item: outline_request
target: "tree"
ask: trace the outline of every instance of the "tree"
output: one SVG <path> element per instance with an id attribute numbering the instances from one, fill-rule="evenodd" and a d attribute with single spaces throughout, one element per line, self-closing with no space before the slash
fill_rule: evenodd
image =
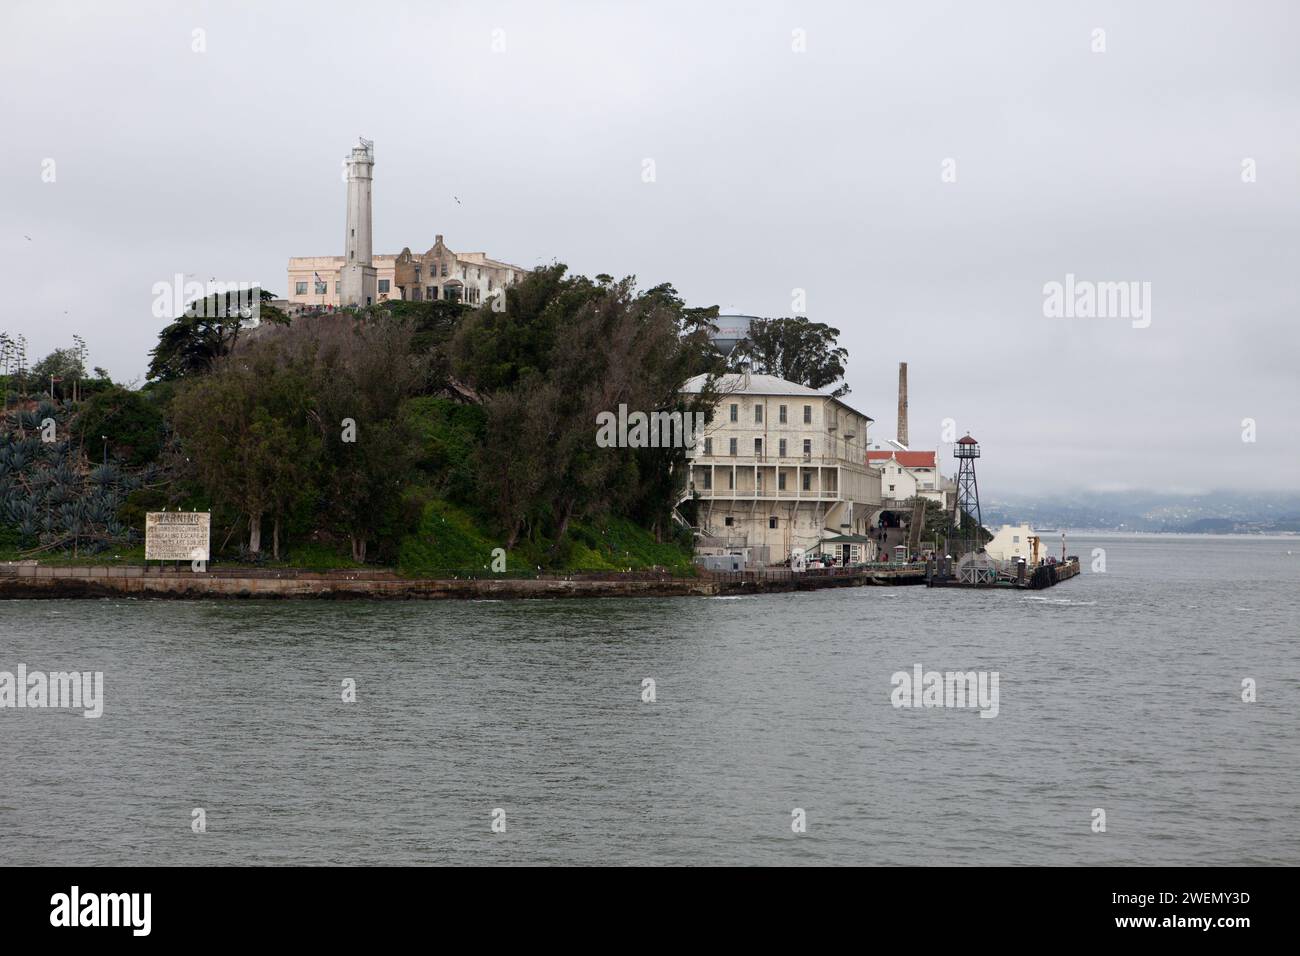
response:
<path id="1" fill-rule="evenodd" d="M 402 490 L 413 470 L 415 459 L 414 434 L 408 419 L 400 414 L 404 402 L 425 383 L 427 358 L 412 352 L 413 326 L 409 321 L 387 318 L 355 318 L 347 313 L 315 319 L 306 331 L 296 325 L 293 332 L 316 337 L 312 417 L 319 428 L 322 456 L 320 464 L 323 518 L 331 528 L 349 537 L 353 561 L 365 562 L 369 544 L 398 513 Z"/>
<path id="2" fill-rule="evenodd" d="M 231 343 L 237 335 L 242 321 L 237 317 L 224 316 L 214 317 L 194 315 L 181 315 L 160 332 L 158 345 L 150 352 L 151 360 L 147 375 L 150 380 L 172 381 L 192 374 L 207 372 L 216 360 L 227 354 Z"/>
<path id="3" fill-rule="evenodd" d="M 309 492 L 320 441 L 319 432 L 310 419 L 312 371 L 310 357 L 272 341 L 264 341 L 215 362 L 211 374 L 191 380 L 177 395 L 172 406 L 173 420 L 198 479 L 213 498 L 233 505 L 249 518 L 249 552 L 260 554 L 263 517 L 269 512 L 274 517 L 273 556 L 278 558 L 280 521 L 291 503 Z"/>
<path id="4" fill-rule="evenodd" d="M 73 433 L 85 448 L 91 462 L 102 461 L 105 456 L 105 443 L 113 455 L 134 466 L 143 465 L 156 459 L 161 449 L 166 430 L 163 414 L 154 397 L 115 385 L 110 385 L 88 398 L 72 424 Z"/>
<path id="5" fill-rule="evenodd" d="M 3 400 L 3 409 L 7 411 L 8 405 L 8 394 L 10 389 L 25 390 L 26 378 L 30 374 L 27 368 L 26 339 L 22 334 L 11 337 L 7 332 L 0 331 L 0 396 Z"/>
<path id="6" fill-rule="evenodd" d="M 189 375 L 206 373 L 216 360 L 228 354 L 237 344 L 241 333 L 249 326 L 249 316 L 239 311 L 237 293 L 226 292 L 214 294 L 190 307 L 160 332 L 158 345 L 150 352 L 151 360 L 147 375 L 150 380 L 173 381 Z M 261 326 L 287 325 L 290 320 L 282 311 L 270 304 L 274 296 L 266 290 L 258 290 Z"/>
<path id="7" fill-rule="evenodd" d="M 78 341 L 72 348 L 57 348 L 32 366 L 29 375 L 38 382 L 48 387 L 52 377 L 70 385 L 86 377 L 84 345 Z"/>
<path id="8" fill-rule="evenodd" d="M 772 375 L 816 389 L 823 389 L 843 379 L 848 352 L 845 348 L 836 346 L 839 330 L 822 323 L 814 323 L 803 317 L 754 320 L 751 324 L 747 338 L 739 343 L 728 358 L 733 371 L 739 370 L 742 363 L 748 361 L 753 372 Z M 842 384 L 831 393 L 841 397 L 849 392 L 848 384 Z"/>
<path id="9" fill-rule="evenodd" d="M 558 554 L 571 522 L 616 510 L 637 512 L 659 531 L 668 523 L 685 448 L 601 448 L 595 441 L 597 413 L 616 411 L 621 404 L 645 412 L 684 410 L 681 388 L 700 360 L 696 331 L 705 334 L 698 315 L 686 315 L 682 301 L 667 284 L 637 294 L 633 279 L 566 277 L 563 265 L 538 270 L 508 291 L 505 313 L 480 310 L 465 319 L 452 346 L 456 373 L 486 397 L 487 432 L 479 457 L 487 508 L 496 516 L 511 549 L 523 533 L 552 541 L 551 555 Z"/>

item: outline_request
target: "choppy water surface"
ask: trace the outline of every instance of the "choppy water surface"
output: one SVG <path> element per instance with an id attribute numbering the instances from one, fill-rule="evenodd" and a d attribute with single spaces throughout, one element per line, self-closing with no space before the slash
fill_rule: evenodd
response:
<path id="1" fill-rule="evenodd" d="M 1300 539 L 1074 537 L 1070 549 L 1084 557 L 1084 575 L 1042 593 L 870 588 L 747 598 L 445 603 L 0 601 L 0 669 L 104 671 L 107 701 L 100 720 L 53 710 L 0 710 L 0 864 L 401 863 L 956 863 L 1300 863 L 1300 666 Z M 971 710 L 893 708 L 891 674 L 920 664 L 926 669 L 999 671 L 999 716 L 990 720 Z M 1106 548 L 1106 573 L 1088 572 L 1093 547 Z M 207 810 L 207 833 L 190 832 L 194 807 Z M 1241 680 L 1257 680 L 1258 702 L 1241 702 Z M 1107 833 L 1090 832 L 1095 807 L 1107 810 Z M 357 680 L 357 703 L 340 701 L 344 678 Z M 807 833 L 791 832 L 791 810 L 806 810 Z M 491 812 L 505 809 L 507 832 L 491 833 Z M 655 679 L 657 702 L 641 702 L 643 678 Z"/>

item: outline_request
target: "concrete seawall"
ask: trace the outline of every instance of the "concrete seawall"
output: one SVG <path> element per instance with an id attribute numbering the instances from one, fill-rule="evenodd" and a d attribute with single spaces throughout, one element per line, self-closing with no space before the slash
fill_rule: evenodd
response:
<path id="1" fill-rule="evenodd" d="M 232 569 L 215 569 L 202 573 L 174 568 L 131 566 L 54 567 L 29 563 L 0 565 L 0 599 L 135 597 L 161 599 L 263 598 L 268 599 L 502 599 L 704 596 L 774 593 L 849 587 L 924 584 L 923 568 L 917 567 L 883 570 L 831 570 L 792 574 L 787 570 L 714 574 L 704 573 L 694 578 L 678 578 L 646 572 L 623 574 L 544 574 L 534 578 L 406 578 L 386 570 L 329 571 Z"/>
<path id="2" fill-rule="evenodd" d="M 127 596 L 168 599 L 262 598 L 355 599 L 496 599 L 709 595 L 718 593 L 718 583 L 703 579 L 656 577 L 545 576 L 534 579 L 405 579 L 390 572 L 214 571 L 203 573 L 132 566 L 48 567 L 32 565 L 0 566 L 0 598 L 95 598 Z"/>

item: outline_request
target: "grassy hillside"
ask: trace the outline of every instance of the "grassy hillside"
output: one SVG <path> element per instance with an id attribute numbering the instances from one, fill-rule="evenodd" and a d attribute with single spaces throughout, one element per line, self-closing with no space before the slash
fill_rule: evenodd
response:
<path id="1" fill-rule="evenodd" d="M 531 573 L 540 569 L 584 571 L 617 571 L 665 568 L 682 575 L 694 574 L 689 540 L 656 542 L 650 533 L 623 519 L 612 519 L 602 526 L 575 524 L 559 550 L 553 553 L 551 541 L 522 542 L 506 555 L 506 572 Z M 505 543 L 486 535 L 477 521 L 465 511 L 441 499 L 426 503 L 417 531 L 402 539 L 397 566 L 402 573 L 413 576 L 447 574 L 492 574 L 492 551 Z"/>

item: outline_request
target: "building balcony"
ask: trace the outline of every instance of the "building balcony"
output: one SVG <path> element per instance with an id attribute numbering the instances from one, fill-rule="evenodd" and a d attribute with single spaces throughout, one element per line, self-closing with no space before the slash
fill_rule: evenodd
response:
<path id="1" fill-rule="evenodd" d="M 807 466 L 852 467 L 863 470 L 863 463 L 855 458 L 798 454 L 781 456 L 775 454 L 753 455 L 704 455 L 701 449 L 697 449 L 694 455 L 687 454 L 695 466 L 713 466 L 719 468 L 737 467 L 772 466 L 788 467 Z"/>
<path id="2" fill-rule="evenodd" d="M 827 489 L 818 490 L 786 489 L 760 489 L 756 490 L 736 489 L 705 489 L 697 487 L 692 491 L 702 500 L 732 500 L 736 501 L 779 500 L 840 501 L 842 497 L 839 491 Z M 688 490 L 683 500 L 689 500 L 693 492 Z"/>

